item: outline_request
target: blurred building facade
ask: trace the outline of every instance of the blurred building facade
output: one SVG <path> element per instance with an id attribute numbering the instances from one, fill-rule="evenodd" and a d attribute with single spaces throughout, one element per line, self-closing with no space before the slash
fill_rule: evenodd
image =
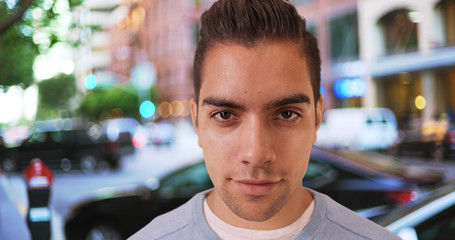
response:
<path id="1" fill-rule="evenodd" d="M 160 101 L 156 103 L 159 118 L 180 117 L 188 117 L 190 113 L 189 100 L 194 97 L 192 78 L 192 70 L 194 51 L 198 40 L 199 20 L 201 12 L 212 4 L 214 0 L 178 0 L 174 1 L 162 0 L 140 1 L 129 0 L 121 3 L 129 9 L 127 16 L 109 30 L 111 41 L 111 62 L 107 67 L 109 71 L 128 76 L 137 64 L 143 62 L 150 62 L 155 66 L 157 74 L 155 86 Z"/>
<path id="2" fill-rule="evenodd" d="M 433 117 L 455 109 L 455 58 L 455 0 L 293 0 L 300 14 L 305 17 L 309 31 L 313 32 L 319 40 L 322 60 L 322 84 L 325 97 L 325 108 L 356 107 L 386 107 L 392 109 L 401 125 L 411 117 Z M 150 62 L 155 65 L 157 72 L 156 89 L 161 102 L 157 103 L 160 117 L 188 117 L 189 113 L 188 100 L 193 97 L 192 74 L 192 64 L 195 47 L 199 37 L 199 15 L 212 4 L 215 0 L 118 0 L 117 7 L 107 7 L 110 16 L 117 16 L 118 20 L 103 31 L 110 37 L 104 37 L 109 44 L 109 62 L 101 68 L 128 81 L 132 69 L 140 62 Z M 121 19 L 121 14 L 112 14 L 126 11 Z M 98 21 L 108 21 L 101 16 Z"/>
<path id="3" fill-rule="evenodd" d="M 363 76 L 373 91 L 364 97 L 364 105 L 369 106 L 383 106 L 392 109 L 397 116 L 398 122 L 404 123 L 414 117 L 440 117 L 455 110 L 455 38 L 455 0 L 422 0 L 418 1 L 404 0 L 359 0 L 358 4 L 360 47 L 361 59 L 365 65 L 366 70 Z"/>
<path id="4" fill-rule="evenodd" d="M 104 73 L 108 72 L 108 67 L 112 60 L 110 52 L 112 41 L 109 30 L 128 13 L 128 9 L 119 5 L 121 0 L 102 1 L 94 0 L 84 0 L 83 5 L 73 11 L 73 21 L 78 23 L 77 25 L 85 27 L 78 29 L 77 27 L 73 32 L 71 37 L 73 42 L 79 42 L 79 47 L 74 50 L 73 55 L 74 60 L 77 64 L 75 66 L 75 74 L 78 81 L 78 86 L 81 90 L 85 90 L 84 81 L 87 76 L 95 72 Z M 119 79 L 122 81 L 128 81 L 128 76 L 117 75 L 113 83 Z"/>
<path id="5" fill-rule="evenodd" d="M 333 90 L 334 82 L 340 79 L 350 80 L 359 77 L 358 69 L 351 71 L 347 74 L 339 74 L 333 69 L 335 65 L 340 64 L 359 65 L 359 59 L 358 37 L 357 16 L 357 0 L 293 0 L 300 14 L 305 18 L 307 25 L 307 29 L 315 35 L 319 42 L 322 64 L 321 68 L 322 92 L 325 99 L 325 109 L 341 107 L 356 107 L 361 105 L 361 97 L 362 93 L 358 93 L 351 96 L 345 96 L 342 101 L 338 99 Z"/>
<path id="6" fill-rule="evenodd" d="M 411 118 L 420 117 L 434 117 L 455 110 L 455 33 L 455 0 L 425 0 L 419 1 L 403 0 L 296 0 L 294 1 L 300 12 L 307 19 L 309 30 L 318 35 L 323 63 L 322 76 L 326 97 L 327 108 L 350 107 L 386 107 L 392 109 L 401 125 Z"/>

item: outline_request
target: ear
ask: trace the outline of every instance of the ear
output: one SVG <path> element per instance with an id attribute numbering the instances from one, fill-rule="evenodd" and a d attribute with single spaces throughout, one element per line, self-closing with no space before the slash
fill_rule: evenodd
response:
<path id="1" fill-rule="evenodd" d="M 316 104 L 315 111 L 316 111 L 315 115 L 316 117 L 315 121 L 316 121 L 315 133 L 314 140 L 313 144 L 315 144 L 317 140 L 317 132 L 321 125 L 322 121 L 322 116 L 324 101 L 324 97 L 321 93 L 320 96 Z"/>
<path id="2" fill-rule="evenodd" d="M 198 119 L 197 121 L 198 115 L 198 105 L 194 98 L 190 100 L 191 115 L 194 131 L 195 129 L 196 134 L 198 134 Z"/>

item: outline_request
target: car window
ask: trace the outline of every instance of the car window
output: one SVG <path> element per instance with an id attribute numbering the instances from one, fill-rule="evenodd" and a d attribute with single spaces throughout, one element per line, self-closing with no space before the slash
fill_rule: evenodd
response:
<path id="1" fill-rule="evenodd" d="M 448 239 L 446 240 L 452 239 L 455 235 L 455 206 L 453 206 L 443 211 L 431 218 L 427 220 L 415 227 L 419 240 L 429 240 L 436 239 L 443 240 Z"/>
<path id="2" fill-rule="evenodd" d="M 178 195 L 193 195 L 198 192 L 213 187 L 204 163 L 200 163 L 187 168 L 172 175 L 161 182 L 160 187 L 161 192 L 167 195 L 171 194 L 175 196 Z"/>
<path id="3" fill-rule="evenodd" d="M 34 132 L 30 137 L 27 142 L 29 144 L 43 143 L 47 141 L 48 137 L 47 136 L 47 132 Z"/>
<path id="4" fill-rule="evenodd" d="M 79 130 L 74 132 L 74 141 L 77 141 L 83 143 L 89 143 L 93 142 L 94 138 L 91 137 L 87 131 L 83 130 Z M 97 134 L 96 132 L 95 134 Z"/>
<path id="5" fill-rule="evenodd" d="M 310 159 L 310 164 L 309 164 L 302 183 L 305 187 L 316 189 L 321 187 L 335 180 L 337 175 L 337 171 L 332 167 L 322 162 L 313 160 L 314 159 Z"/>
<path id="6" fill-rule="evenodd" d="M 55 143 L 68 143 L 72 142 L 73 134 L 73 132 L 69 131 L 55 131 L 53 132 L 49 132 L 50 139 Z"/>

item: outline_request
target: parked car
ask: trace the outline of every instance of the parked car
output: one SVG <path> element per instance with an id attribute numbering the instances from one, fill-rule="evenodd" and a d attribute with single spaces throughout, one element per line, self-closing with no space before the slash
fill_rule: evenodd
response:
<path id="1" fill-rule="evenodd" d="M 155 217 L 176 208 L 188 200 L 196 193 L 213 187 L 203 161 L 157 178 L 151 178 L 141 184 L 106 188 L 98 190 L 96 195 L 81 203 L 74 205 L 65 225 L 65 233 L 68 240 L 75 239 L 88 239 L 95 236 L 103 236 L 107 239 L 125 239 L 144 226 Z M 310 165 L 303 181 L 303 185 L 325 193 L 341 203 L 355 210 L 360 209 L 364 216 L 374 216 L 383 213 L 388 206 L 413 200 L 419 192 L 419 185 L 432 184 L 442 181 L 442 171 L 427 169 L 410 169 L 393 160 L 381 161 L 375 158 L 364 162 L 360 156 L 350 161 L 351 154 L 340 153 L 314 148 L 311 155 Z M 367 212 L 365 208 L 370 208 Z"/>
<path id="2" fill-rule="evenodd" d="M 326 110 L 323 115 L 323 122 L 318 132 L 318 139 L 315 145 L 319 146 L 334 149 L 368 150 L 377 149 L 388 149 L 394 142 L 398 133 L 396 119 L 394 113 L 390 110 L 386 108 L 340 108 Z"/>
<path id="3" fill-rule="evenodd" d="M 6 145 L 3 139 L 2 132 L 0 128 L 0 152 L 4 150 L 5 148 L 6 150 L 6 146 L 4 145 Z"/>
<path id="4" fill-rule="evenodd" d="M 133 136 L 138 130 L 141 126 L 139 122 L 135 119 L 131 118 L 117 118 L 113 119 L 103 120 L 100 125 L 102 126 L 103 132 L 106 136 L 109 142 L 118 144 L 117 148 L 119 148 L 122 155 L 132 154 L 135 150 L 135 146 L 133 144 Z"/>
<path id="5" fill-rule="evenodd" d="M 73 207 L 72 211 L 65 224 L 65 234 L 67 240 L 78 239 L 95 239 L 95 236 L 102 237 L 98 239 L 125 239 L 137 231 L 144 226 L 155 217 L 171 210 L 179 206 L 188 200 L 196 193 L 210 188 L 213 186 L 209 178 L 204 162 L 199 163 L 188 166 L 171 173 L 160 178 L 151 178 L 140 184 L 123 186 L 101 189 L 96 192 L 97 196 Z"/>
<path id="6" fill-rule="evenodd" d="M 84 171 L 89 172 L 94 170 L 99 164 L 106 163 L 112 168 L 118 167 L 121 156 L 120 145 L 118 141 L 112 141 L 108 139 L 106 134 L 102 132 L 101 126 L 95 124 L 88 128 L 81 127 L 73 121 L 67 121 L 72 124 L 66 124 L 56 127 L 54 124 L 42 123 L 37 124 L 31 135 L 18 146 L 0 150 L 0 161 L 2 168 L 6 171 L 19 171 L 24 169 L 30 162 L 34 158 L 40 158 L 45 164 L 54 169 L 59 168 L 65 170 L 69 170 L 73 168 L 79 168 Z"/>
<path id="7" fill-rule="evenodd" d="M 415 202 L 409 204 L 398 208 L 395 210 L 390 212 L 377 222 L 405 240 L 430 240 L 439 239 L 437 240 L 453 239 L 455 235 L 455 181 L 450 181 L 435 190 L 428 193 Z"/>
<path id="8" fill-rule="evenodd" d="M 390 148 L 390 152 L 396 155 L 408 152 L 419 152 L 423 153 L 425 157 L 432 157 L 433 159 L 440 160 L 444 158 L 447 158 L 455 153 L 455 125 L 444 119 L 426 118 L 419 118 L 413 120 L 400 132 L 395 144 Z"/>
<path id="9" fill-rule="evenodd" d="M 441 182 L 445 179 L 445 174 L 443 169 L 437 168 L 429 169 L 426 167 L 406 165 L 382 154 L 371 152 L 348 152 L 323 149 L 314 147 L 311 153 L 309 165 L 303 181 L 303 185 L 319 191 L 328 195 L 336 201 L 368 218 L 376 217 L 388 211 L 391 207 L 409 202 L 415 200 L 421 192 L 428 187 Z"/>
<path id="10" fill-rule="evenodd" d="M 175 138 L 175 126 L 172 124 L 168 122 L 164 121 L 160 122 L 151 122 L 147 124 L 146 125 L 146 129 L 147 127 L 149 133 L 148 140 L 151 143 L 156 146 L 169 146 L 174 142 Z"/>
<path id="11" fill-rule="evenodd" d="M 0 156 L 1 154 L 1 153 L 6 151 L 6 147 L 4 142 L 3 137 L 1 133 L 1 129 L 0 131 Z M 2 164 L 0 166 L 0 172 L 2 172 L 5 166 L 3 166 L 3 162 L 1 162 Z M 9 168 L 8 165 L 7 168 Z"/>

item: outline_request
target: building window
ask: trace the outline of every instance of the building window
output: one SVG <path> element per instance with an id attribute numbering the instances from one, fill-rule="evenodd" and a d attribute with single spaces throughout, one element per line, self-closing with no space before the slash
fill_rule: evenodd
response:
<path id="1" fill-rule="evenodd" d="M 385 46 L 385 55 L 390 55 L 418 51 L 418 43 L 417 24 L 420 20 L 420 13 L 406 9 L 400 9 L 394 11 L 387 14 L 379 20 L 379 24 L 384 42 Z"/>
<path id="2" fill-rule="evenodd" d="M 359 58 L 358 28 L 358 22 L 357 11 L 349 14 L 338 17 L 331 19 L 329 24 L 330 40 L 330 56 L 331 60 L 337 62 L 341 61 L 356 60 Z"/>
<path id="3" fill-rule="evenodd" d="M 441 32 L 443 44 L 441 44 L 447 46 L 451 46 L 455 45 L 455 0 L 442 0 L 437 4 L 436 9 L 436 14 L 438 17 L 437 21 L 439 24 L 441 28 Z"/>
<path id="4" fill-rule="evenodd" d="M 424 91 L 422 79 L 420 72 L 403 72 L 398 74 L 377 78 L 378 106 L 381 107 L 385 107 L 391 109 L 395 114 L 400 128 L 407 124 L 412 119 L 422 117 L 422 112 L 415 107 L 415 100 L 418 95 L 422 95 Z"/>

